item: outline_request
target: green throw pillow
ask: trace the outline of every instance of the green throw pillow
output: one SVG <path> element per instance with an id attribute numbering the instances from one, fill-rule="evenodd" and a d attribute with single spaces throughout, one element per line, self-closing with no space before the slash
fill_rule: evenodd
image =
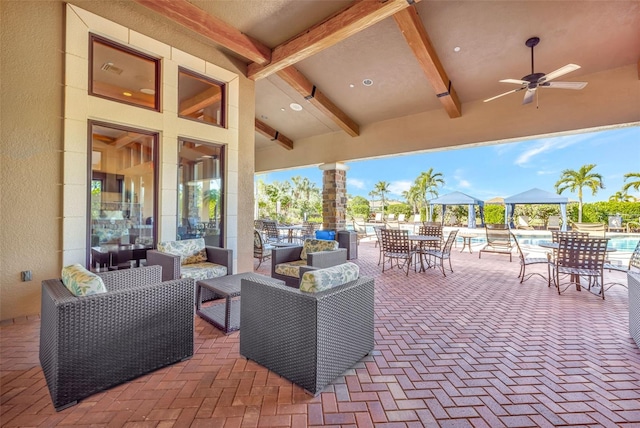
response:
<path id="1" fill-rule="evenodd" d="M 107 290 L 101 277 L 89 271 L 79 264 L 73 264 L 62 268 L 62 282 L 69 291 L 76 296 L 85 296 L 106 293 Z"/>

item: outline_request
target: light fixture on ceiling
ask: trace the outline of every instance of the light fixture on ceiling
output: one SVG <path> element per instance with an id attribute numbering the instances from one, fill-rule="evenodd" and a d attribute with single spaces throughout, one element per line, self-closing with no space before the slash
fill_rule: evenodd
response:
<path id="1" fill-rule="evenodd" d="M 461 51 L 461 47 L 457 46 L 453 49 L 455 53 L 456 51 L 456 53 Z"/>
<path id="2" fill-rule="evenodd" d="M 290 106 L 291 109 L 295 111 L 302 111 L 302 109 L 303 109 L 301 105 L 296 103 L 291 103 Z"/>
<path id="3" fill-rule="evenodd" d="M 280 110 L 284 112 L 285 110 L 285 108 L 281 108 Z"/>
<path id="4" fill-rule="evenodd" d="M 356 86 L 354 84 L 350 84 L 349 86 L 350 88 L 354 88 Z"/>
<path id="5" fill-rule="evenodd" d="M 155 95 L 156 91 L 154 89 L 146 88 L 141 88 L 140 91 L 142 93 L 150 95 Z"/>
<path id="6" fill-rule="evenodd" d="M 265 115 L 260 115 L 260 118 L 264 120 L 268 120 L 268 117 Z"/>
<path id="7" fill-rule="evenodd" d="M 373 80 L 369 79 L 364 79 L 362 83 L 363 83 L 364 86 L 372 86 L 373 84 Z"/>
<path id="8" fill-rule="evenodd" d="M 122 93 L 124 96 L 131 97 L 132 95 L 132 93 L 128 92 L 124 92 Z"/>

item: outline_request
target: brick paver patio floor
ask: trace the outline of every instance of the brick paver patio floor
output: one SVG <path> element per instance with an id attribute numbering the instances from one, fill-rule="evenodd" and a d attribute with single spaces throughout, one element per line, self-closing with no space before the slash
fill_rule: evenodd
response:
<path id="1" fill-rule="evenodd" d="M 444 278 L 438 269 L 406 276 L 396 269 L 383 273 L 377 264 L 378 250 L 371 241 L 359 245 L 360 274 L 376 277 L 376 351 L 314 398 L 289 382 L 238 355 L 240 331 L 227 336 L 197 317 L 194 357 L 79 401 L 78 405 L 57 413 L 53 408 L 38 360 L 39 317 L 14 321 L 1 326 L 1 426 L 109 426 L 154 427 L 353 426 L 402 427 L 407 426 L 482 427 L 579 426 L 640 426 L 640 351 L 629 335 L 627 290 L 621 287 L 611 288 L 605 301 L 586 291 L 571 289 L 560 295 L 538 277 L 519 285 L 517 257 L 510 263 L 504 255 L 459 253 L 455 248 L 452 256 L 454 271 Z M 269 273 L 268 261 L 258 271 Z M 530 268 L 547 272 L 542 265 Z"/>

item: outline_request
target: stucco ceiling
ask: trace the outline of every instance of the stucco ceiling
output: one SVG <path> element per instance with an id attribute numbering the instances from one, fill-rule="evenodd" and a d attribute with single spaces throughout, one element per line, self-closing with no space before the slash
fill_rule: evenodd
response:
<path id="1" fill-rule="evenodd" d="M 590 81 L 584 78 L 601 72 L 631 65 L 638 67 L 640 56 L 640 1 L 433 1 L 423 0 L 414 5 L 438 58 L 460 101 L 462 118 L 465 114 L 465 106 L 518 87 L 498 81 L 506 78 L 519 79 L 531 72 L 531 52 L 524 42 L 534 35 L 542 40 L 535 49 L 535 72 L 548 73 L 572 62 L 582 67 L 556 80 L 563 81 Z M 460 119 L 450 117 L 402 34 L 393 17 L 389 17 L 293 65 L 341 110 L 361 127 L 395 118 L 430 112 L 441 116 L 440 120 L 453 123 Z M 351 5 L 352 1 L 312 0 L 241 0 L 227 1 L 191 0 L 190 3 L 271 48 L 275 48 Z M 332 133 L 344 132 L 334 121 L 316 108 L 276 74 L 256 80 L 256 118 L 294 141 L 294 152 L 297 141 Z M 584 101 L 590 90 L 589 85 L 581 91 L 542 88 L 539 103 L 561 104 L 567 109 Z M 503 114 L 511 109 L 535 109 L 535 103 L 522 105 L 523 91 L 481 105 Z M 271 149 L 276 143 L 256 131 L 256 150 Z M 289 107 L 291 103 L 299 103 L 304 109 L 296 112 Z M 371 79 L 374 85 L 364 86 L 363 79 Z"/>

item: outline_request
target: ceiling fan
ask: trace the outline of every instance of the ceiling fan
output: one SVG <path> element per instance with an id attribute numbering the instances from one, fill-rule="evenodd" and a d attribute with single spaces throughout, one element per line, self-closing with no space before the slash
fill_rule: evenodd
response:
<path id="1" fill-rule="evenodd" d="M 501 94 L 483 101 L 488 102 L 509 94 L 521 91 L 526 90 L 522 104 L 527 104 L 532 102 L 534 95 L 539 87 L 547 87 L 551 88 L 581 90 L 587 85 L 587 82 L 550 82 L 552 80 L 581 68 L 579 65 L 573 64 L 566 65 L 548 74 L 534 72 L 534 48 L 541 40 L 537 37 L 532 37 L 525 42 L 526 46 L 531 48 L 531 74 L 525 76 L 520 79 L 509 79 L 499 80 L 503 83 L 510 83 L 520 85 L 520 88 L 515 89 Z"/>

